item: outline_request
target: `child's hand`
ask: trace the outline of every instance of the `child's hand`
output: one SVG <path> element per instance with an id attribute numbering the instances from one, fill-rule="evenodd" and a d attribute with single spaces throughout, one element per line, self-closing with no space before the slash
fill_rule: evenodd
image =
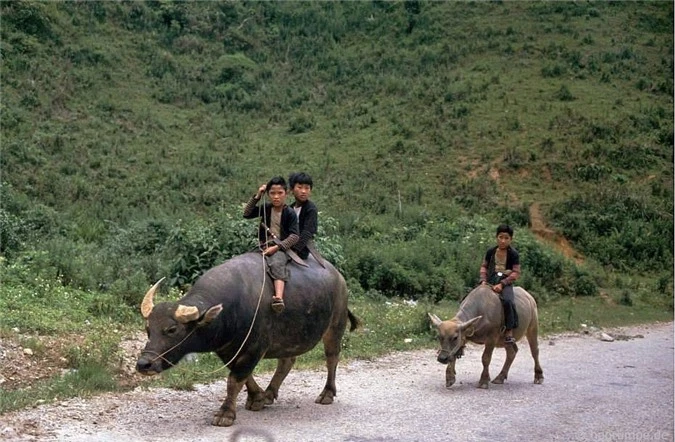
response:
<path id="1" fill-rule="evenodd" d="M 266 190 L 266 184 L 264 184 L 259 187 L 256 196 L 259 200 L 265 192 Z"/>
<path id="2" fill-rule="evenodd" d="M 270 247 L 269 247 L 266 249 L 264 254 L 267 256 L 270 256 L 277 252 L 279 250 L 279 246 L 275 245 Z"/>
<path id="3" fill-rule="evenodd" d="M 493 291 L 495 291 L 497 293 L 501 293 L 503 288 L 503 285 L 500 283 L 492 287 Z"/>

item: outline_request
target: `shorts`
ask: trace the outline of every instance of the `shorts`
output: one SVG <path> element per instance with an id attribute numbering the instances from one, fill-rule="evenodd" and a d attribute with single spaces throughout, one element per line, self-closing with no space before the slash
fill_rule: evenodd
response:
<path id="1" fill-rule="evenodd" d="M 265 257 L 268 269 L 268 273 L 273 280 L 280 280 L 287 281 L 290 277 L 290 270 L 288 267 L 288 263 L 290 259 L 286 253 L 282 251 L 278 251 L 270 256 Z"/>

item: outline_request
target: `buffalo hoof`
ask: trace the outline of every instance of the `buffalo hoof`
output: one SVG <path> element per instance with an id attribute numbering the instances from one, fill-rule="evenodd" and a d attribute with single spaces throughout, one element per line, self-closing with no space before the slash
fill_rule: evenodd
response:
<path id="1" fill-rule="evenodd" d="M 228 427 L 233 425 L 237 414 L 233 411 L 227 410 L 226 411 L 222 410 L 218 410 L 215 414 L 211 425 L 223 427 Z"/>
<path id="2" fill-rule="evenodd" d="M 454 384 L 455 383 L 455 379 L 453 378 L 451 379 L 446 379 L 446 387 L 447 389 L 451 388 Z"/>
<path id="3" fill-rule="evenodd" d="M 503 375 L 500 374 L 493 380 L 492 381 L 493 384 L 503 384 L 507 377 Z"/>
<path id="4" fill-rule="evenodd" d="M 268 389 L 269 390 L 266 390 L 264 395 L 265 401 L 265 405 L 272 405 L 274 402 L 277 396 L 274 393 L 274 392 Z"/>
<path id="5" fill-rule="evenodd" d="M 482 382 L 478 384 L 477 388 L 483 389 L 487 389 L 489 388 L 489 384 L 488 383 L 484 383 Z"/>
<path id="6" fill-rule="evenodd" d="M 245 407 L 248 410 L 255 411 L 259 411 L 263 409 L 266 404 L 266 399 L 264 393 L 259 393 L 261 394 L 248 395 L 247 400 Z"/>
<path id="7" fill-rule="evenodd" d="M 540 378 L 535 378 L 534 383 L 535 384 L 543 384 L 544 380 L 544 378 L 542 377 Z"/>
<path id="8" fill-rule="evenodd" d="M 334 399 L 334 393 L 329 390 L 325 390 L 316 398 L 315 403 L 316 403 L 324 405 L 332 404 Z"/>

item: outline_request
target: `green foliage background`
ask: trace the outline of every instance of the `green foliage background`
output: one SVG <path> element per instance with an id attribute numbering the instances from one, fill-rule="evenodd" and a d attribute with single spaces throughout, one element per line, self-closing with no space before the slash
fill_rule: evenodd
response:
<path id="1" fill-rule="evenodd" d="M 657 296 L 673 294 L 673 2 L 380 2 L 42 2 L 21 0 L 1 3 L 2 119 L 0 242 L 5 306 L 39 279 L 97 295 L 96 314 L 127 318 L 126 306 L 135 308 L 148 285 L 164 275 L 183 288 L 209 267 L 251 247 L 256 228 L 240 218 L 242 204 L 268 177 L 302 169 L 315 177 L 314 199 L 321 210 L 319 247 L 345 274 L 353 292 L 371 296 L 459 300 L 476 282 L 478 264 L 499 222 L 513 223 L 525 270 L 521 283 L 540 300 L 621 290 L 623 275 L 634 273 L 648 280 Z M 585 257 L 583 262 L 572 261 L 528 231 L 530 205 L 540 204 L 547 222 Z"/>

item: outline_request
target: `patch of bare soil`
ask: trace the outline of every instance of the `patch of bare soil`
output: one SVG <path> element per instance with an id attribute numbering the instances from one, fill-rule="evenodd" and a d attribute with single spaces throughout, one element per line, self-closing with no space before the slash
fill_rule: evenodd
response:
<path id="1" fill-rule="evenodd" d="M 531 227 L 530 228 L 535 235 L 543 241 L 553 246 L 568 258 L 573 259 L 579 264 L 583 262 L 583 256 L 575 250 L 566 238 L 555 231 L 547 227 L 544 219 L 541 213 L 541 208 L 539 203 L 533 203 L 530 207 L 529 211 Z"/>
<path id="2" fill-rule="evenodd" d="M 0 338 L 0 388 L 7 390 L 14 390 L 28 387 L 38 381 L 56 376 L 67 370 L 68 362 L 64 354 L 64 342 L 53 337 L 27 336 L 15 335 L 17 336 Z"/>
<path id="3" fill-rule="evenodd" d="M 86 338 L 82 335 L 73 334 L 65 336 L 49 336 L 29 335 L 17 333 L 10 336 L 0 337 L 0 389 L 7 391 L 17 390 L 29 387 L 38 382 L 51 378 L 64 375 L 70 371 L 71 367 L 68 357 L 68 351 L 79 343 L 83 343 Z M 141 332 L 122 340 L 116 368 L 121 387 L 133 387 L 137 383 L 138 377 L 128 376 L 135 373 L 135 364 L 136 358 L 145 344 L 145 335 Z"/>
<path id="4" fill-rule="evenodd" d="M 500 177 L 500 174 L 498 169 L 494 167 L 492 167 L 489 171 L 489 175 L 493 180 L 498 181 Z"/>
<path id="5" fill-rule="evenodd" d="M 530 229 L 541 241 L 545 242 L 558 250 L 566 257 L 574 260 L 579 264 L 583 263 L 584 258 L 579 252 L 575 250 L 569 242 L 564 236 L 548 227 L 541 212 L 541 207 L 540 203 L 534 203 L 530 206 L 529 213 L 531 226 Z M 497 167 L 491 167 L 487 172 L 493 181 L 499 182 L 500 174 Z M 479 167 L 468 172 L 468 178 L 476 178 L 479 173 L 484 173 L 483 169 Z M 521 169 L 519 173 L 521 177 L 529 176 L 530 172 L 525 169 Z M 550 170 L 544 169 L 544 176 L 550 181 Z"/>

